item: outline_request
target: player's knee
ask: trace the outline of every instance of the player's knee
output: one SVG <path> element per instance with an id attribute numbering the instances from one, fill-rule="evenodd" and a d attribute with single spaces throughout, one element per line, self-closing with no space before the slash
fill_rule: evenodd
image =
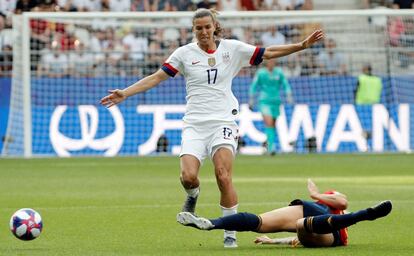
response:
<path id="1" fill-rule="evenodd" d="M 194 174 L 190 172 L 187 172 L 183 170 L 181 173 L 180 179 L 182 184 L 185 186 L 190 186 L 190 185 L 198 183 L 198 177 Z"/>
<path id="2" fill-rule="evenodd" d="M 304 224 L 305 218 L 300 218 L 302 219 L 298 219 L 296 223 L 296 229 L 298 233 L 301 232 L 302 232 L 306 229 L 304 229 Z"/>

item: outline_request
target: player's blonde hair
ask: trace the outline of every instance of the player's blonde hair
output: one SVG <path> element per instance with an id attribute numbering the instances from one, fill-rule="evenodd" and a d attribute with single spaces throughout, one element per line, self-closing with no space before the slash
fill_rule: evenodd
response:
<path id="1" fill-rule="evenodd" d="M 211 17 L 214 24 L 216 28 L 214 32 L 214 35 L 217 37 L 221 37 L 223 32 L 223 30 L 217 18 L 217 17 L 219 14 L 216 10 L 212 9 L 198 8 L 195 12 L 192 19 L 194 26 L 194 20 L 200 18 L 207 17 L 207 16 Z"/>

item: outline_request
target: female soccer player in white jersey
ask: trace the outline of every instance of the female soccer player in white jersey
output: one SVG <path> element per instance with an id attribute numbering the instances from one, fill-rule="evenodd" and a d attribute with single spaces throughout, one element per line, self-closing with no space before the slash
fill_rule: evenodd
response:
<path id="1" fill-rule="evenodd" d="M 269 59 L 281 57 L 307 48 L 323 38 L 323 32 L 319 30 L 315 31 L 300 43 L 274 46 L 263 48 L 254 46 L 235 40 L 227 40 L 220 38 L 222 30 L 216 16 L 216 12 L 208 9 L 198 9 L 194 14 L 192 22 L 196 42 L 190 43 L 175 50 L 158 71 L 140 80 L 124 89 L 110 90 L 108 95 L 101 99 L 101 104 L 110 107 L 121 102 L 131 96 L 143 92 L 156 86 L 169 77 L 173 77 L 179 72 L 186 78 L 187 101 L 186 110 L 183 120 L 184 124 L 180 157 L 181 171 L 180 181 L 187 193 L 187 198 L 181 211 L 191 212 L 195 211 L 196 202 L 200 191 L 198 175 L 200 166 L 204 158 L 210 157 L 213 161 L 217 183 L 221 194 L 220 205 L 224 217 L 225 216 L 237 213 L 238 200 L 236 192 L 232 182 L 232 170 L 233 160 L 236 153 L 238 136 L 238 128 L 235 121 L 239 111 L 238 102 L 231 90 L 232 80 L 238 73 L 242 67 L 261 64 L 262 59 Z M 225 231 L 224 247 L 237 247 L 235 232 L 231 231 Z"/>

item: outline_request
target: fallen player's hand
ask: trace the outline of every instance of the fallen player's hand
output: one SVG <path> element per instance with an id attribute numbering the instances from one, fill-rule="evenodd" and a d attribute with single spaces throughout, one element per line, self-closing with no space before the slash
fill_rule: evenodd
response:
<path id="1" fill-rule="evenodd" d="M 315 199 L 319 199 L 317 197 L 319 194 L 319 190 L 315 183 L 309 178 L 308 181 L 308 190 L 311 198 Z"/>
<path id="2" fill-rule="evenodd" d="M 257 237 L 256 238 L 254 241 L 254 243 L 259 244 L 271 244 L 273 243 L 273 239 L 272 239 L 265 235 L 261 235 L 263 236 Z"/>

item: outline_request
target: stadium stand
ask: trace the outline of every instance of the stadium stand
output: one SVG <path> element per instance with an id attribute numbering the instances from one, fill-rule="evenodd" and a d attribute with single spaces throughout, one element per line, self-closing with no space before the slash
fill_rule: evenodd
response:
<path id="1" fill-rule="evenodd" d="M 388 105 L 414 102 L 412 90 L 414 63 L 413 45 L 414 25 L 412 17 L 406 16 L 357 15 L 352 17 L 344 15 L 334 15 L 322 18 L 280 17 L 269 19 L 254 18 L 250 20 L 240 19 L 224 19 L 226 37 L 239 39 L 253 45 L 264 45 L 272 28 L 279 32 L 285 43 L 296 42 L 315 28 L 322 28 L 328 36 L 326 41 L 307 51 L 281 59 L 280 63 L 289 77 L 294 93 L 295 103 L 312 105 L 325 104 L 337 105 L 354 103 L 357 76 L 363 66 L 368 62 L 372 65 L 374 73 L 383 78 L 384 88 L 380 103 Z M 158 69 L 160 65 L 175 48 L 192 41 L 191 27 L 181 27 L 189 19 L 165 19 L 166 23 L 154 24 L 152 20 L 141 19 L 138 27 L 132 20 L 113 18 L 95 18 L 75 20 L 56 16 L 55 18 L 34 18 L 30 20 L 30 37 L 31 99 L 32 105 L 42 107 L 64 105 L 73 106 L 97 104 L 96 99 L 109 88 L 122 87 Z M 30 10 L 34 12 L 83 12 L 92 10 L 101 12 L 130 10 L 134 12 L 192 10 L 198 6 L 205 5 L 215 6 L 220 9 L 263 10 L 326 10 L 357 9 L 384 6 L 380 8 L 392 7 L 392 3 L 385 1 L 342 1 L 312 0 L 296 1 L 297 6 L 289 5 L 289 1 L 279 1 L 285 5 L 270 6 L 270 1 L 261 1 L 260 5 L 252 5 L 253 1 L 240 1 L 238 5 L 233 1 L 192 1 L 159 1 L 160 5 L 151 5 L 151 1 L 122 1 L 122 5 L 114 6 L 111 0 L 99 1 L 76 1 L 74 5 L 66 6 L 64 1 L 39 0 L 35 6 L 33 1 L 16 1 L 15 6 L 0 9 L 5 14 L 0 16 L 0 76 L 10 78 L 13 73 L 12 66 L 17 67 L 16 76 L 21 77 L 21 64 L 19 59 L 13 61 L 13 49 L 16 57 L 22 54 L 20 41 L 12 41 L 12 13 L 20 13 Z M 125 102 L 124 106 L 134 108 L 137 103 L 154 105 L 171 104 L 181 105 L 185 103 L 185 93 L 182 78 L 167 81 L 163 86 L 139 96 L 137 100 Z M 253 67 L 242 71 L 235 80 L 233 89 L 241 104 L 247 103 L 247 88 L 256 69 Z M 327 65 L 321 65 L 327 58 L 329 48 L 336 55 L 341 64 L 337 69 L 339 73 L 323 70 Z M 237 25 L 228 25 L 236 20 Z M 79 95 L 82 90 L 88 92 Z M 99 3 L 93 6 L 90 2 Z"/>

